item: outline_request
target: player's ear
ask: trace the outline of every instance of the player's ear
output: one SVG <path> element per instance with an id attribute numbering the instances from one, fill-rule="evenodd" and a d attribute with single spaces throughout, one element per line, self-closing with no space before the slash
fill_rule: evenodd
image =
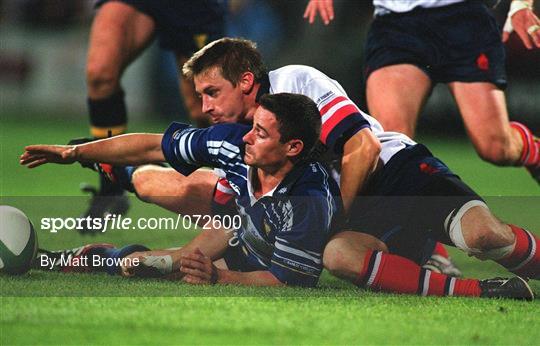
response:
<path id="1" fill-rule="evenodd" d="M 303 151 L 304 147 L 304 146 L 303 142 L 299 139 L 293 139 L 288 142 L 288 147 L 287 156 L 292 158 L 298 156 Z"/>
<path id="2" fill-rule="evenodd" d="M 255 77 L 253 73 L 251 72 L 244 72 L 241 76 L 239 82 L 240 87 L 243 93 L 248 94 L 252 91 L 255 83 Z"/>

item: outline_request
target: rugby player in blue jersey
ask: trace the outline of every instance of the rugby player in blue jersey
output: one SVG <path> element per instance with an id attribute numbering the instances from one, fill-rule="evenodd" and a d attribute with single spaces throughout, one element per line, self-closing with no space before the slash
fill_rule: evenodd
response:
<path id="1" fill-rule="evenodd" d="M 106 249 L 101 252 L 109 257 L 130 255 L 141 259 L 141 267 L 131 266 L 122 268 L 124 275 L 146 273 L 153 269 L 164 275 L 171 274 L 189 283 L 231 283 L 251 285 L 284 285 L 315 286 L 322 270 L 322 252 L 334 229 L 332 224 L 340 209 L 340 193 L 337 185 L 320 163 L 311 160 L 309 155 L 319 137 L 321 120 L 316 106 L 307 96 L 283 93 L 260 97 L 260 104 L 253 116 L 253 126 L 234 124 L 217 125 L 207 129 L 196 129 L 184 124 L 173 123 L 163 135 L 145 134 L 132 134 L 75 146 L 29 146 L 22 158 L 23 164 L 33 167 L 46 163 L 105 162 L 122 165 L 166 161 L 179 172 L 187 176 L 203 165 L 221 169 L 235 193 L 238 212 L 243 219 L 242 227 L 234 235 L 218 230 L 204 233 L 182 249 L 128 253 L 124 249 L 114 250 Z M 223 259 L 226 266 L 220 269 L 212 263 L 218 259 Z M 236 246 L 228 246 L 231 240 Z"/>

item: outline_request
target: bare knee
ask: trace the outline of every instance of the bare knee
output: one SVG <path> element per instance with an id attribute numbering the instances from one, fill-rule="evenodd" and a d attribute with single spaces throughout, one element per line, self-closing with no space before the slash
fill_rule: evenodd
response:
<path id="1" fill-rule="evenodd" d="M 334 276 L 346 279 L 355 277 L 357 269 L 351 262 L 346 259 L 345 254 L 342 250 L 342 247 L 345 245 L 343 240 L 339 239 L 334 239 L 329 242 L 325 248 L 323 254 L 323 264 L 326 269 Z M 362 264 L 358 264 L 359 267 Z"/>
<path id="2" fill-rule="evenodd" d="M 383 251 L 387 251 L 386 246 L 379 240 L 369 235 L 362 233 L 350 231 L 345 231 L 337 234 L 329 241 L 324 250 L 323 257 L 323 265 L 332 275 L 352 282 L 356 282 L 361 274 L 364 263 L 364 258 L 370 249 Z"/>
<path id="3" fill-rule="evenodd" d="M 509 226 L 494 217 L 486 206 L 475 206 L 467 210 L 462 216 L 460 221 L 463 244 L 459 240 L 455 241 L 457 246 L 464 249 L 473 249 L 473 255 L 476 249 L 483 252 L 510 246 L 514 243 L 515 237 Z M 455 238 L 456 234 L 453 234 L 455 240 L 461 237 Z"/>
<path id="4" fill-rule="evenodd" d="M 514 243 L 514 235 L 506 224 L 498 223 L 499 224 L 492 223 L 482 226 L 476 227 L 468 232 L 464 231 L 466 238 L 467 245 L 471 248 L 482 250 L 490 250 L 510 245 Z"/>
<path id="5" fill-rule="evenodd" d="M 110 60 L 104 59 L 101 57 L 89 57 L 86 73 L 88 93 L 91 98 L 104 98 L 113 94 L 120 88 L 119 80 L 120 78 L 120 72 L 118 67 L 113 64 Z"/>
<path id="6" fill-rule="evenodd" d="M 156 192 L 156 180 L 154 174 L 156 169 L 160 169 L 160 167 L 148 165 L 149 166 L 142 166 L 135 170 L 132 177 L 132 184 L 134 188 L 137 195 L 142 201 L 150 203 L 153 201 L 152 197 L 154 197 Z"/>

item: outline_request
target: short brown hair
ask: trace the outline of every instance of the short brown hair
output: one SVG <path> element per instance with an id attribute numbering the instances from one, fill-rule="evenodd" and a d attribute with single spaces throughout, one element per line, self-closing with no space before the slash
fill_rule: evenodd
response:
<path id="1" fill-rule="evenodd" d="M 321 118 L 320 113 L 315 102 L 308 97 L 300 94 L 284 93 L 279 93 L 275 94 L 266 94 L 261 97 L 259 101 L 260 106 L 274 114 L 279 124 L 280 142 L 285 143 L 290 140 L 295 139 L 300 139 L 304 145 L 303 151 L 298 155 L 298 159 L 306 159 L 310 154 L 318 141 L 321 130 Z"/>
<path id="2" fill-rule="evenodd" d="M 190 79 L 208 69 L 215 66 L 220 68 L 222 76 L 235 86 L 244 72 L 252 72 L 255 77 L 255 81 L 260 82 L 262 78 L 266 73 L 266 69 L 263 63 L 261 54 L 257 50 L 255 42 L 249 40 L 237 38 L 230 38 L 226 37 L 209 43 L 198 51 L 183 65 L 182 72 L 185 77 Z"/>

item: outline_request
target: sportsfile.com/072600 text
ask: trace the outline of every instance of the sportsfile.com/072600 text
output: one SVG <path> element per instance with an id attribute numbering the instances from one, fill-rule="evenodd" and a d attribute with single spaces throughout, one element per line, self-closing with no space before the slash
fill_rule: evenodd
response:
<path id="1" fill-rule="evenodd" d="M 110 230 L 192 230 L 198 226 L 203 229 L 238 229 L 241 225 L 241 217 L 238 215 L 178 215 L 175 217 L 153 217 L 133 219 L 122 215 L 110 214 L 102 218 L 93 218 L 89 216 L 85 218 L 73 218 L 45 217 L 40 220 L 40 226 L 41 230 L 53 233 L 63 230 L 93 230 L 101 232 L 106 232 Z"/>

